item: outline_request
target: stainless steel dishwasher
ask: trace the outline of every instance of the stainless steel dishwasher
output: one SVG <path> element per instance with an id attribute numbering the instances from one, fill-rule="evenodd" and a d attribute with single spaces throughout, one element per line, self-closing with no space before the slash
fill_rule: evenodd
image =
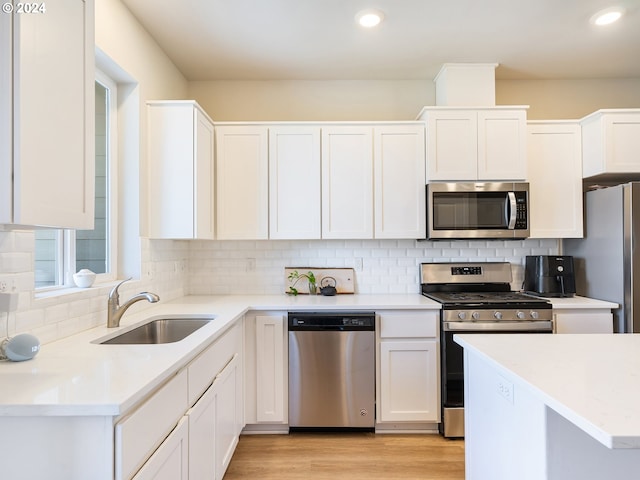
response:
<path id="1" fill-rule="evenodd" d="M 288 316 L 289 340 L 289 425 L 291 429 L 373 429 L 375 422 L 375 312 L 327 312 L 290 312 Z"/>

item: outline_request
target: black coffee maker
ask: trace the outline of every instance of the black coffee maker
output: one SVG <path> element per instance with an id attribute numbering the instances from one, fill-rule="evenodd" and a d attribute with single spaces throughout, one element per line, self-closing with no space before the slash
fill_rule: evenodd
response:
<path id="1" fill-rule="evenodd" d="M 534 295 L 548 297 L 572 297 L 576 292 L 574 265 L 572 256 L 551 256 L 539 255 L 537 256 L 526 256 L 524 287 L 525 292 Z"/>

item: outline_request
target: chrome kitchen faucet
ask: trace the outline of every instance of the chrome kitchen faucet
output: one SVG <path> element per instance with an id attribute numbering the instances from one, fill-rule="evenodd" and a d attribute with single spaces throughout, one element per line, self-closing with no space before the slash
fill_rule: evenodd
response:
<path id="1" fill-rule="evenodd" d="M 129 307 L 138 301 L 142 300 L 146 300 L 154 304 L 160 300 L 159 296 L 153 293 L 147 292 L 142 292 L 134 296 L 128 300 L 121 306 L 119 304 L 119 297 L 118 288 L 124 283 L 132 279 L 131 277 L 124 280 L 117 284 L 111 291 L 108 298 L 107 323 L 108 328 L 118 327 L 122 316 Z"/>

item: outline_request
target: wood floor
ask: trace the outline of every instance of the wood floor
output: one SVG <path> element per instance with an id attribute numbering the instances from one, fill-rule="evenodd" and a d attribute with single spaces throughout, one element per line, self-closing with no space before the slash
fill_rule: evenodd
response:
<path id="1" fill-rule="evenodd" d="M 449 440 L 437 435 L 399 435 L 364 433 L 294 433 L 289 435 L 242 435 L 224 479 L 229 480 L 247 479 L 272 480 L 414 480 L 464 480 L 464 440 Z"/>

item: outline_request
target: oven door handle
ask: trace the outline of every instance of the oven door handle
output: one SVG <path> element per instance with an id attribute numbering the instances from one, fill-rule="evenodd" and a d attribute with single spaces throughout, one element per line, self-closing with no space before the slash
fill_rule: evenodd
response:
<path id="1" fill-rule="evenodd" d="M 499 331 L 522 332 L 530 332 L 547 331 L 552 332 L 552 321 L 517 321 L 515 322 L 501 321 L 499 322 L 443 322 L 443 331 L 463 331 L 484 332 Z"/>
<path id="2" fill-rule="evenodd" d="M 507 227 L 510 230 L 514 230 L 517 218 L 517 206 L 516 197 L 514 192 L 507 192 L 507 200 L 505 204 L 505 215 L 508 224 Z"/>

